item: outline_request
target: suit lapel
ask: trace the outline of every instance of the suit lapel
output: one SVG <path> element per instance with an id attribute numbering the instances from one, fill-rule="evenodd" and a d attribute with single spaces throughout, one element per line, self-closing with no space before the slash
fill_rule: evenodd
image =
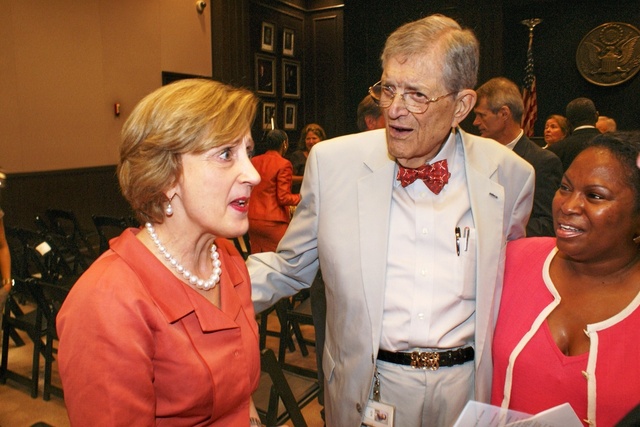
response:
<path id="1" fill-rule="evenodd" d="M 370 169 L 371 173 L 362 177 L 358 181 L 358 205 L 361 267 L 364 286 L 364 293 L 372 330 L 372 343 L 374 350 L 378 347 L 381 331 L 385 285 L 391 200 L 393 185 L 389 185 L 394 180 L 395 163 L 386 156 L 382 157 L 378 155 L 365 160 L 365 165 Z"/>
<path id="2" fill-rule="evenodd" d="M 505 199 L 504 187 L 497 183 L 492 178 L 499 168 L 496 161 L 474 146 L 473 141 L 468 138 L 463 138 L 467 180 L 469 190 L 471 206 L 475 224 L 477 244 L 476 267 L 477 274 L 476 285 L 476 332 L 475 336 L 476 354 L 476 368 L 481 361 L 487 338 L 492 329 L 492 316 L 496 281 L 503 262 L 500 258 L 501 249 L 505 241 L 503 234 L 503 215 Z"/>
<path id="3" fill-rule="evenodd" d="M 524 135 L 518 140 L 512 151 L 517 154 L 522 158 L 526 158 L 529 150 L 530 148 L 528 142 L 530 142 L 528 138 Z"/>

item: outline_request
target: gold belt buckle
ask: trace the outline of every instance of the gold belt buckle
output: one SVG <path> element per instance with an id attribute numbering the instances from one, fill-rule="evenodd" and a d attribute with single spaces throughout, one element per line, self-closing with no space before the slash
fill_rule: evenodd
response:
<path id="1" fill-rule="evenodd" d="M 415 351 L 411 353 L 411 367 L 415 369 L 426 369 L 434 371 L 439 369 L 439 354 L 436 352 L 425 352 Z"/>

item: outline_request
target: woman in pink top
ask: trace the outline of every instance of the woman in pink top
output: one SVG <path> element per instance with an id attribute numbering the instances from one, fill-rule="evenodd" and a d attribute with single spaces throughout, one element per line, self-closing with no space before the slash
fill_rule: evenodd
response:
<path id="1" fill-rule="evenodd" d="M 60 339 L 58 361 L 71 426 L 244 426 L 261 424 L 250 397 L 258 385 L 260 374 L 258 335 L 248 274 L 242 258 L 227 238 L 242 235 L 248 230 L 248 207 L 251 190 L 261 180 L 250 160 L 251 138 L 250 129 L 258 103 L 253 93 L 209 80 L 187 79 L 164 86 L 142 99 L 123 127 L 118 174 L 122 192 L 145 227 L 125 230 L 74 285 L 60 312 L 57 325 Z"/>
<path id="2" fill-rule="evenodd" d="M 640 150 L 640 132 L 597 136 L 586 149 L 579 154 L 566 172 L 553 201 L 553 210 L 556 238 L 531 238 L 508 243 L 503 295 L 493 343 L 494 361 L 492 404 L 531 414 L 568 402 L 586 426 L 613 426 L 640 402 L 640 172 L 635 164 Z"/>

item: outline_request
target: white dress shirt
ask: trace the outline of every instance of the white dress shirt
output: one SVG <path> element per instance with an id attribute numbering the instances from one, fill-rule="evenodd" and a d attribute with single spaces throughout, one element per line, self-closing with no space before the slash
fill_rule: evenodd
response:
<path id="1" fill-rule="evenodd" d="M 468 345 L 473 342 L 475 323 L 476 255 L 474 223 L 471 212 L 461 138 L 453 131 L 442 149 L 431 163 L 446 159 L 451 177 L 441 192 L 437 196 L 419 179 L 404 189 L 397 181 L 394 185 L 391 208 L 391 218 L 382 333 L 379 348 L 391 351 L 405 351 L 417 348 L 453 348 Z M 455 228 L 460 227 L 460 254 L 457 254 Z M 467 226 L 469 239 L 464 237 Z"/>
<path id="2" fill-rule="evenodd" d="M 513 150 L 515 146 L 522 136 L 523 136 L 524 132 L 522 129 L 521 129 L 516 138 L 506 145 L 506 147 L 512 150 Z"/>

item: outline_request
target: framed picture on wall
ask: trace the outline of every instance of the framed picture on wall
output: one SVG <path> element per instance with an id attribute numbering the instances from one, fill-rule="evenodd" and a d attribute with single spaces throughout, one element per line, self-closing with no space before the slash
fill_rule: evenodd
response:
<path id="1" fill-rule="evenodd" d="M 276 78 L 275 67 L 275 58 L 263 55 L 256 54 L 255 61 L 255 81 L 256 91 L 258 94 L 269 95 L 275 95 Z"/>
<path id="2" fill-rule="evenodd" d="M 272 52 L 274 51 L 275 41 L 275 28 L 274 24 L 269 23 L 265 22 L 262 22 L 261 39 L 261 48 L 263 51 Z"/>
<path id="3" fill-rule="evenodd" d="M 262 107 L 262 130 L 270 130 L 275 128 L 276 114 L 276 107 L 275 103 L 267 102 L 263 102 Z"/>
<path id="4" fill-rule="evenodd" d="M 282 50 L 283 55 L 294 56 L 294 44 L 295 38 L 294 31 L 290 29 L 285 28 L 283 32 L 283 52 Z"/>
<path id="5" fill-rule="evenodd" d="M 283 83 L 283 97 L 290 98 L 300 98 L 300 89 L 301 85 L 300 78 L 300 63 L 301 62 L 283 59 L 282 63 Z"/>
<path id="6" fill-rule="evenodd" d="M 296 123 L 297 109 L 295 104 L 291 103 L 284 103 L 284 129 L 288 130 L 292 130 L 296 129 Z"/>

